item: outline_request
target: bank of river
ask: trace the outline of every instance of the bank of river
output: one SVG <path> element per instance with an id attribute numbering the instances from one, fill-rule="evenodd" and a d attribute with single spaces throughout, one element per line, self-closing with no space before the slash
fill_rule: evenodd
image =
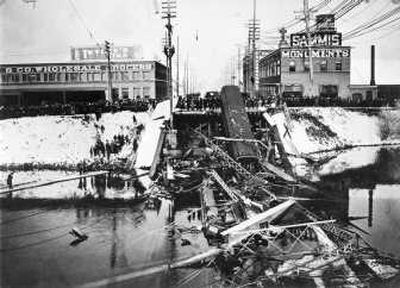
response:
<path id="1" fill-rule="evenodd" d="M 1 242 L 0 253 L 2 276 L 2 287 L 68 287 L 95 281 L 106 279 L 112 284 L 117 275 L 126 275 L 144 268 L 167 263 L 207 250 L 208 245 L 201 233 L 187 233 L 187 228 L 199 227 L 200 223 L 197 217 L 188 217 L 198 205 L 175 205 L 175 213 L 171 214 L 171 202 L 167 200 L 155 201 L 147 204 L 143 202 L 114 208 L 94 206 L 67 207 L 63 206 L 46 205 L 46 199 L 82 197 L 88 194 L 101 195 L 106 198 L 119 198 L 130 199 L 135 197 L 137 191 L 133 183 L 115 179 L 94 178 L 86 180 L 86 184 L 81 181 L 73 181 L 23 192 L 15 196 L 26 198 L 44 198 L 41 206 L 23 208 L 1 207 Z M 373 161 L 352 169 L 321 177 L 321 186 L 330 200 L 304 201 L 304 205 L 311 206 L 322 214 L 353 223 L 369 234 L 360 233 L 373 245 L 400 258 L 400 148 L 384 148 L 377 152 Z M 183 269 L 178 271 L 142 277 L 116 285 L 116 287 L 206 287 L 219 280 L 210 269 L 195 270 L 191 269 Z M 41 172 L 18 172 L 14 177 L 22 182 L 42 179 L 57 178 L 71 172 L 43 171 Z M 76 245 L 72 243 L 74 238 L 68 233 L 72 227 L 77 227 L 89 235 L 89 239 Z M 182 239 L 188 239 L 192 245 L 181 246 Z"/>

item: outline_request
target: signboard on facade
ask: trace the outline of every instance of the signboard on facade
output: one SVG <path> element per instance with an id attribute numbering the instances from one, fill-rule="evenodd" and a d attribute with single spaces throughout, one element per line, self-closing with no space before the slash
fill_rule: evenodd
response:
<path id="1" fill-rule="evenodd" d="M 331 32 L 313 32 L 310 36 L 310 45 L 313 46 L 341 46 L 342 44 L 342 35 L 341 33 Z M 307 34 L 305 33 L 296 33 L 290 35 L 290 45 L 293 47 L 304 47 L 309 46 L 309 44 L 307 40 Z"/>
<path id="2" fill-rule="evenodd" d="M 350 48 L 329 48 L 325 49 L 321 48 L 312 48 L 311 51 L 311 56 L 314 58 L 349 58 L 350 56 Z M 305 58 L 309 57 L 309 50 L 307 49 L 285 49 L 287 50 L 282 50 L 282 58 Z"/>
<path id="3" fill-rule="evenodd" d="M 106 59 L 105 51 L 104 51 L 103 47 L 93 46 L 95 47 L 71 47 L 71 59 L 74 61 L 97 60 L 102 60 Z M 137 48 L 133 46 L 115 46 L 111 48 L 111 59 L 116 60 L 135 59 Z"/>
<path id="4" fill-rule="evenodd" d="M 323 14 L 319 15 L 316 15 L 316 29 L 317 31 L 326 32 L 335 32 L 335 15 L 333 14 Z"/>
<path id="5" fill-rule="evenodd" d="M 78 72 L 90 72 L 106 70 L 108 65 L 105 63 L 103 64 L 72 64 L 52 65 L 54 64 L 47 65 L 13 66 L 1 67 L 1 72 L 10 73 L 35 73 L 48 72 L 52 73 L 63 72 L 71 73 Z M 128 64 L 124 63 L 119 64 L 111 64 L 111 70 L 116 71 L 144 70 L 152 70 L 152 63 L 130 63 Z"/>

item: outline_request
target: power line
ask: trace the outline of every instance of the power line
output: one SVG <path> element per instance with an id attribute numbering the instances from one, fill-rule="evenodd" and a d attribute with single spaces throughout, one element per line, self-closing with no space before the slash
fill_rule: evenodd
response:
<path id="1" fill-rule="evenodd" d="M 343 39 L 347 40 L 364 35 L 368 33 L 374 32 L 385 27 L 390 24 L 399 20 L 399 17 L 394 18 L 389 21 L 388 20 L 400 12 L 400 7 L 397 7 L 387 12 L 382 15 L 378 15 L 376 16 L 372 19 L 367 22 L 365 22 L 353 29 L 344 34 Z"/>
<path id="2" fill-rule="evenodd" d="M 89 36 L 95 43 L 99 48 L 102 48 L 102 46 L 95 36 L 93 29 L 90 29 L 85 20 L 82 14 L 77 7 L 73 0 L 68 0 L 74 11 L 76 15 L 79 19 L 82 25 L 87 32 L 88 32 Z"/>

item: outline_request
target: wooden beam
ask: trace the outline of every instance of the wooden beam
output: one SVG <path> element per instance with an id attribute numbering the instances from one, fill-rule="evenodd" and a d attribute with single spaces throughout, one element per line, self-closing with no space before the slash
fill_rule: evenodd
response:
<path id="1" fill-rule="evenodd" d="M 285 172 L 284 170 L 269 163 L 267 159 L 265 159 L 262 163 L 262 165 L 270 171 L 284 180 L 290 182 L 297 182 L 297 180 L 292 176 Z"/>
<path id="2" fill-rule="evenodd" d="M 110 172 L 108 171 L 99 171 L 95 172 L 92 172 L 84 174 L 69 176 L 53 180 L 49 180 L 28 185 L 23 185 L 17 188 L 9 189 L 0 192 L 0 194 L 5 194 L 24 190 L 29 189 L 37 188 L 45 186 L 47 186 L 59 183 L 64 182 L 75 180 L 83 178 L 97 176 L 107 174 Z"/>

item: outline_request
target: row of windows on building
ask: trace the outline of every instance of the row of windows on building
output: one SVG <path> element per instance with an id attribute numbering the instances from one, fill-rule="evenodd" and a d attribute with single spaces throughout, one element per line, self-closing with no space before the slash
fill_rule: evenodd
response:
<path id="1" fill-rule="evenodd" d="M 319 71 L 323 72 L 327 72 L 328 70 L 328 62 L 327 60 L 323 60 L 318 63 L 317 64 L 319 68 Z M 338 61 L 334 62 L 334 67 L 331 67 L 334 69 L 329 69 L 329 71 L 342 71 L 342 63 L 341 61 Z M 289 64 L 289 72 L 296 72 L 296 62 L 294 61 L 290 61 Z M 303 67 L 304 71 L 309 71 L 310 67 L 310 65 L 309 61 L 304 61 L 304 63 Z"/>
<path id="2" fill-rule="evenodd" d="M 138 100 L 143 98 L 146 99 L 150 99 L 151 97 L 151 88 L 149 87 L 133 87 L 133 99 L 137 99 Z M 130 98 L 129 91 L 129 87 L 122 87 L 121 89 L 115 88 L 112 89 L 112 93 L 113 95 L 121 97 L 122 99 L 126 99 Z"/>
<path id="3" fill-rule="evenodd" d="M 303 85 L 301 84 L 291 84 L 289 85 L 285 85 L 282 87 L 282 91 L 286 97 L 294 96 L 303 95 L 304 90 L 305 90 Z M 337 85 L 318 85 L 320 96 L 324 96 L 329 97 L 336 96 L 337 98 L 338 94 L 339 86 Z M 261 93 L 265 96 L 276 96 L 278 95 L 279 87 L 275 85 L 265 85 L 267 86 L 260 87 L 260 89 Z"/>
<path id="4" fill-rule="evenodd" d="M 275 76 L 279 76 L 281 73 L 281 64 L 279 60 L 278 61 L 270 63 L 266 67 L 261 69 L 260 76 L 264 78 L 266 77 Z M 328 67 L 328 62 L 327 60 L 323 60 L 318 63 L 319 69 L 320 72 L 335 71 L 342 71 L 343 67 L 342 68 L 342 63 L 343 62 L 339 61 L 334 62 L 334 67 Z M 300 71 L 297 66 L 295 61 L 290 61 L 289 64 L 288 71 L 291 72 L 300 72 Z M 310 68 L 309 61 L 304 61 L 304 65 L 301 65 L 303 69 L 303 71 L 309 71 Z"/>
<path id="5" fill-rule="evenodd" d="M 108 80 L 108 75 L 107 71 L 103 71 L 99 72 L 91 72 L 85 73 L 81 72 L 69 73 L 62 72 L 58 73 L 31 73 L 27 74 L 13 73 L 1 74 L 1 83 L 17 83 L 58 82 L 102 82 Z M 111 73 L 113 81 L 126 81 L 149 80 L 155 80 L 152 71 L 115 71 Z"/>

